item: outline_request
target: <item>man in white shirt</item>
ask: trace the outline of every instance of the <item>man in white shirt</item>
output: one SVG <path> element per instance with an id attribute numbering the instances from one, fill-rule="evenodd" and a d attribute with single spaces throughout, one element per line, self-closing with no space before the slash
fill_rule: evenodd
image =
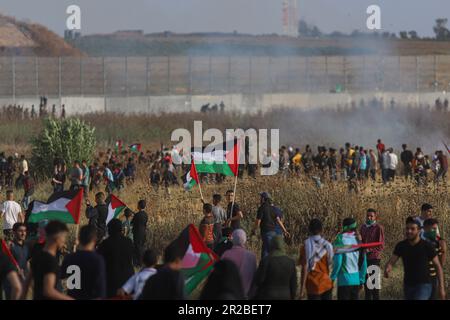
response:
<path id="1" fill-rule="evenodd" d="M 389 180 L 393 180 L 392 181 L 395 179 L 395 175 L 398 164 L 398 158 L 396 154 L 394 152 L 392 148 L 390 148 L 389 151 L 389 160 L 388 164 L 389 174 Z"/>
<path id="2" fill-rule="evenodd" d="M 6 239 L 11 240 L 13 236 L 13 225 L 18 222 L 24 222 L 24 217 L 21 206 L 14 200 L 14 195 L 12 190 L 8 190 L 6 193 L 6 201 L 1 205 L 0 210 L 0 216 L 3 220 L 3 233 Z"/>
<path id="3" fill-rule="evenodd" d="M 149 278 L 157 273 L 155 267 L 157 263 L 157 256 L 155 252 L 151 250 L 146 250 L 143 255 L 143 262 L 145 266 L 143 269 L 131 277 L 118 291 L 118 295 L 124 297 L 128 295 L 132 295 L 133 300 L 137 300 L 141 294 L 146 282 Z"/>

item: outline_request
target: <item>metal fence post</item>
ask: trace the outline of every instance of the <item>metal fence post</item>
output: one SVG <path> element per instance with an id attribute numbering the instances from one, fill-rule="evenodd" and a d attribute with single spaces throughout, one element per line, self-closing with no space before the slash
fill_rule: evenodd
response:
<path id="1" fill-rule="evenodd" d="M 146 60 L 146 70 L 145 68 L 146 72 L 146 96 L 149 96 L 150 91 L 149 88 L 149 58 L 147 55 Z"/>
<path id="2" fill-rule="evenodd" d="M 228 94 L 231 94 L 231 56 L 228 56 L 228 75 L 227 80 Z"/>
<path id="3" fill-rule="evenodd" d="M 343 69 L 344 85 L 344 89 L 347 94 L 348 91 L 347 74 L 346 62 L 346 58 L 347 57 L 343 56 Z"/>
<path id="4" fill-rule="evenodd" d="M 398 59 L 398 80 L 399 78 L 398 85 L 398 89 L 401 93 L 403 91 L 403 87 L 402 85 L 403 81 L 402 81 L 401 64 L 401 57 L 399 54 Z"/>
<path id="5" fill-rule="evenodd" d="M 61 75 L 62 69 L 62 58 L 60 55 L 58 58 L 58 92 L 60 105 L 61 107 L 62 101 L 62 79 Z"/>
<path id="6" fill-rule="evenodd" d="M 102 64 L 103 82 L 103 87 L 104 105 L 104 111 L 106 114 L 107 110 L 107 97 L 106 88 L 107 84 L 106 71 L 105 58 L 103 55 L 102 60 Z"/>
<path id="7" fill-rule="evenodd" d="M 288 66 L 287 75 L 287 86 L 288 90 L 287 90 L 290 94 L 291 90 L 291 59 L 289 55 L 287 58 L 287 68 Z"/>
<path id="8" fill-rule="evenodd" d="M 252 94 L 253 90 L 253 85 L 252 80 L 253 82 L 252 75 L 252 56 L 249 56 L 249 94 Z"/>
<path id="9" fill-rule="evenodd" d="M 415 71 L 416 81 L 416 91 L 417 93 L 420 89 L 419 75 L 418 71 L 419 73 L 418 67 L 419 69 L 418 62 L 419 64 L 418 57 L 417 55 L 415 58 L 415 69 L 416 73 Z"/>
<path id="10" fill-rule="evenodd" d="M 83 87 L 83 61 L 81 56 L 80 58 L 80 67 L 79 65 L 80 69 L 80 94 L 82 97 L 84 92 Z"/>
<path id="11" fill-rule="evenodd" d="M 272 75 L 272 59 L 269 55 L 268 57 L 268 65 L 267 63 L 268 71 L 269 87 L 269 91 L 272 95 L 274 93 L 274 89 Z"/>
<path id="12" fill-rule="evenodd" d="M 127 99 L 129 95 L 129 83 L 128 66 L 128 56 L 125 56 L 125 95 Z"/>
<path id="13" fill-rule="evenodd" d="M 151 96 L 150 83 L 152 74 L 151 73 L 151 64 L 150 57 L 147 56 L 147 65 L 146 70 L 147 70 L 146 74 L 147 88 L 147 94 L 148 110 L 150 113 L 151 107 Z"/>
<path id="14" fill-rule="evenodd" d="M 193 92 L 192 85 L 192 58 L 189 54 L 188 61 L 188 92 L 192 97 L 192 90 Z"/>
<path id="15" fill-rule="evenodd" d="M 329 77 L 328 56 L 325 56 L 325 78 L 326 76 L 325 81 L 326 89 L 327 93 L 330 89 L 330 84 Z"/>
<path id="16" fill-rule="evenodd" d="M 39 98 L 39 59 L 36 55 L 35 60 L 35 86 L 36 96 L 38 100 Z"/>
<path id="17" fill-rule="evenodd" d="M 171 67 L 171 63 L 170 56 L 167 56 L 167 79 L 168 91 L 169 95 L 171 91 L 171 79 L 170 81 L 171 75 L 170 69 Z"/>
<path id="18" fill-rule="evenodd" d="M 13 100 L 13 104 L 15 104 L 16 100 L 16 82 L 15 65 L 15 56 L 12 56 L 12 90 Z"/>
<path id="19" fill-rule="evenodd" d="M 438 82 L 437 71 L 437 57 L 438 56 L 434 55 L 434 86 L 435 92 L 438 91 L 438 86 L 439 86 Z"/>
<path id="20" fill-rule="evenodd" d="M 211 55 L 209 55 L 208 68 L 208 94 L 211 95 L 212 93 L 212 59 Z"/>
<path id="21" fill-rule="evenodd" d="M 305 62 L 306 62 L 306 72 L 307 88 L 309 94 L 311 92 L 311 88 L 310 73 L 310 59 L 307 55 Z"/>

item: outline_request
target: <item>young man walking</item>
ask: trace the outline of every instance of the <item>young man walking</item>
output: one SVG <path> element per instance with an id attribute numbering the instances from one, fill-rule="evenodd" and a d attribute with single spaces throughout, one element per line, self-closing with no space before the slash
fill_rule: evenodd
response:
<path id="1" fill-rule="evenodd" d="M 401 258 L 403 262 L 404 274 L 404 296 L 405 300 L 429 300 L 432 293 L 432 281 L 429 270 L 429 262 L 431 261 L 435 267 L 439 281 L 438 290 L 440 299 L 445 299 L 445 291 L 444 278 L 442 268 L 435 250 L 431 244 L 420 237 L 420 225 L 418 221 L 412 217 L 408 217 L 406 221 L 406 239 L 397 243 L 392 256 L 385 267 L 385 278 L 389 277 L 396 262 Z"/>

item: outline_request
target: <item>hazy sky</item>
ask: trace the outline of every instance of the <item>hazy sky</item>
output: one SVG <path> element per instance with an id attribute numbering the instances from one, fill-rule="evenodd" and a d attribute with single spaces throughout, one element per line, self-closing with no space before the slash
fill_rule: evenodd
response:
<path id="1" fill-rule="evenodd" d="M 231 32 L 235 30 L 242 33 L 260 34 L 265 33 L 282 33 L 281 12 L 282 0 L 88 0 L 1 0 L 0 5 L 0 12 L 21 19 L 26 19 L 43 24 L 59 34 L 63 34 L 67 17 L 65 10 L 71 3 L 81 6 L 82 16 L 82 34 L 114 32 L 119 29 L 142 29 L 147 33 L 169 30 L 175 32 Z M 366 20 L 366 8 L 372 4 L 380 5 L 382 12 L 382 27 L 384 31 L 416 30 L 421 35 L 433 35 L 432 28 L 436 17 L 450 17 L 450 0 L 298 0 L 300 17 L 316 25 L 323 31 L 328 32 L 335 31 L 350 32 L 355 29 L 365 30 Z"/>

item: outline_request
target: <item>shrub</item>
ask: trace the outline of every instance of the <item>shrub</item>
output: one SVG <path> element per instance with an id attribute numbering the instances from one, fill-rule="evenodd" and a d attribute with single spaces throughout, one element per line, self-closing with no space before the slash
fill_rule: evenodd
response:
<path id="1" fill-rule="evenodd" d="M 84 160 L 91 161 L 93 157 L 96 145 L 95 133 L 95 129 L 91 127 L 79 119 L 73 118 L 65 120 L 60 120 L 48 119 L 44 120 L 42 131 L 38 136 L 32 139 L 32 163 L 34 171 L 40 176 L 48 176 L 52 174 L 53 170 L 53 161 L 55 157 L 63 159 L 67 164 L 71 164 L 75 160 L 79 161 Z"/>

